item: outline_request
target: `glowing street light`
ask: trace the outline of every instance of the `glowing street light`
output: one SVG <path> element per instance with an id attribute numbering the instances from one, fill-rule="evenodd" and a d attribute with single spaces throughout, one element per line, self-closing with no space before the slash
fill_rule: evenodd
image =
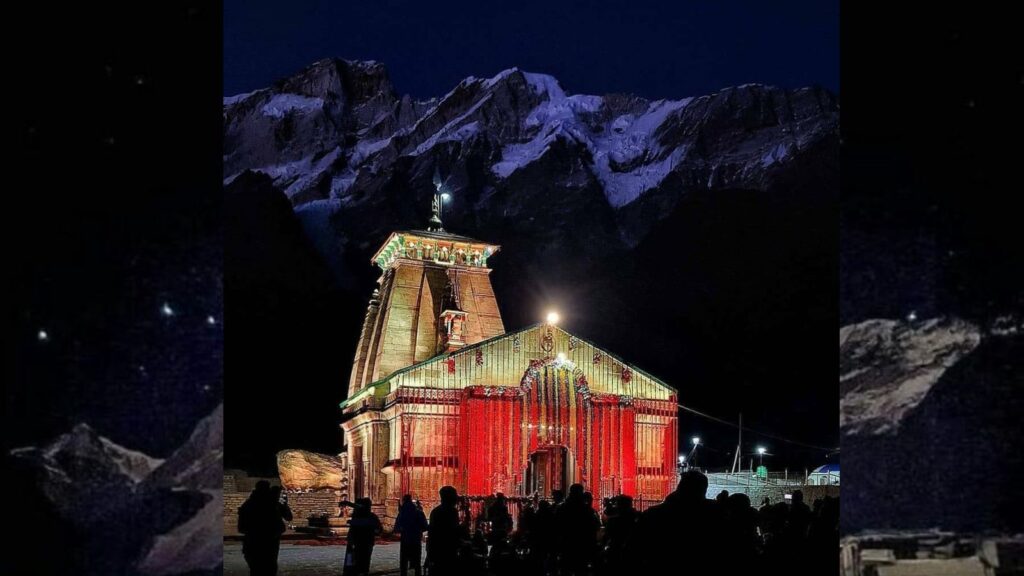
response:
<path id="1" fill-rule="evenodd" d="M 762 447 L 757 447 L 757 452 L 759 456 L 759 467 L 763 465 L 763 457 L 766 452 L 766 448 Z"/>
<path id="2" fill-rule="evenodd" d="M 49 340 L 49 336 L 46 330 L 40 329 L 37 334 L 37 339 L 42 342 L 48 341 Z"/>
<path id="3" fill-rule="evenodd" d="M 559 323 L 560 317 L 558 313 L 554 311 L 549 311 L 546 317 L 547 323 L 553 325 Z"/>
<path id="4" fill-rule="evenodd" d="M 686 459 L 685 455 L 679 455 L 678 458 L 678 463 L 681 465 L 685 464 Z"/>
<path id="5" fill-rule="evenodd" d="M 690 452 L 691 467 L 695 465 L 697 454 L 697 450 L 701 440 L 699 436 L 693 436 L 691 440 L 693 446 Z"/>

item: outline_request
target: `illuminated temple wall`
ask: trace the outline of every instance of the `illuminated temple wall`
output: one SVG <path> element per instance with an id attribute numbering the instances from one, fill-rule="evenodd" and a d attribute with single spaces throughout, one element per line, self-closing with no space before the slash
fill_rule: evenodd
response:
<path id="1" fill-rule="evenodd" d="M 448 483 L 464 494 L 479 496 L 501 491 L 509 495 L 531 495 L 526 476 L 532 454 L 552 446 L 565 446 L 567 457 L 565 484 L 579 481 L 594 493 L 597 505 L 601 498 L 624 492 L 642 500 L 660 500 L 674 487 L 677 446 L 676 394 L 671 388 L 557 327 L 542 325 L 489 340 L 396 372 L 363 391 L 344 410 L 353 416 L 343 426 L 348 442 L 352 496 L 367 496 L 393 504 L 404 492 L 428 502 L 435 500 L 438 488 Z"/>

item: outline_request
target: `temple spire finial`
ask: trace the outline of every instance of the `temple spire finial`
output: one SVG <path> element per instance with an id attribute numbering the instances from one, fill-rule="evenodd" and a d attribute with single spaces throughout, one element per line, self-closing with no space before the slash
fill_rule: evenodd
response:
<path id="1" fill-rule="evenodd" d="M 435 167 L 433 182 L 435 189 L 432 201 L 432 215 L 429 221 L 428 230 L 438 232 L 444 232 L 441 216 L 444 201 L 449 195 L 447 189 L 447 179 L 443 181 L 441 179 L 439 169 Z"/>

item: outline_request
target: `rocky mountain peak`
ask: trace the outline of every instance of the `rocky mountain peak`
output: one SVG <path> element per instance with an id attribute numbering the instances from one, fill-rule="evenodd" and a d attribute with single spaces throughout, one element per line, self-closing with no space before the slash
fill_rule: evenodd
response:
<path id="1" fill-rule="evenodd" d="M 199 422 L 187 441 L 147 478 L 146 483 L 151 487 L 187 487 L 194 490 L 217 489 L 222 485 L 223 477 L 222 465 L 223 455 L 223 403 L 208 416 Z"/>
<path id="2" fill-rule="evenodd" d="M 870 320 L 840 329 L 840 424 L 844 434 L 891 434 L 898 430 L 902 419 L 921 402 L 946 371 L 978 346 L 982 337 L 979 328 L 962 320 L 951 318 L 936 318 L 917 322 L 907 322 L 891 320 Z"/>
<path id="3" fill-rule="evenodd" d="M 10 453 L 16 479 L 39 493 L 31 495 L 56 511 L 52 521 L 89 537 L 64 552 L 90 559 L 78 574 L 150 574 L 156 576 L 170 576 L 176 574 L 213 574 L 222 562 L 222 444 L 223 410 L 219 408 L 200 422 L 188 440 L 166 462 L 123 447 L 100 435 L 89 425 L 80 423 L 45 447 L 17 448 Z"/>
<path id="4" fill-rule="evenodd" d="M 395 99 L 395 93 L 386 69 L 382 64 L 371 61 L 353 61 L 336 58 L 328 58 L 316 62 L 294 75 L 276 83 L 274 89 L 279 92 L 295 94 L 312 98 L 321 98 L 327 100 L 341 100 L 356 106 L 377 97 Z"/>
<path id="5" fill-rule="evenodd" d="M 674 205 L 680 192 L 696 187 L 718 189 L 766 189 L 785 175 L 786 166 L 824 141 L 837 138 L 838 108 L 835 98 L 819 88 L 786 90 L 754 83 L 692 98 L 651 101 L 633 96 L 571 95 L 550 75 L 509 68 L 489 78 L 467 77 L 441 98 L 423 101 L 397 96 L 382 64 L 330 59 L 318 62 L 269 89 L 225 100 L 225 182 L 248 169 L 267 173 L 298 207 L 320 200 L 338 201 L 347 208 L 357 208 L 386 189 L 412 189 L 430 181 L 421 177 L 439 166 L 472 187 L 474 194 L 507 189 L 513 176 L 525 170 L 558 186 L 600 188 L 612 209 L 619 209 L 653 193 L 659 204 Z M 559 156 L 555 161 L 543 158 L 550 153 Z"/>

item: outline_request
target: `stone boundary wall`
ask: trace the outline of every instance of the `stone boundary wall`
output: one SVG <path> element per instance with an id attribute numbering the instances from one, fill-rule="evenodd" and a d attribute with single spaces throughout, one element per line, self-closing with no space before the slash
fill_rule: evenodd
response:
<path id="1" fill-rule="evenodd" d="M 239 536 L 237 522 L 239 509 L 249 496 L 257 481 L 266 479 L 273 485 L 280 485 L 278 478 L 269 478 L 251 477 L 240 471 L 228 471 L 224 476 L 224 506 L 223 519 L 225 536 Z M 340 491 L 332 490 L 318 490 L 305 492 L 287 492 L 289 505 L 292 511 L 294 520 L 289 524 L 296 526 L 304 526 L 308 524 L 307 518 L 312 515 L 326 514 L 333 517 L 340 515 Z"/>

